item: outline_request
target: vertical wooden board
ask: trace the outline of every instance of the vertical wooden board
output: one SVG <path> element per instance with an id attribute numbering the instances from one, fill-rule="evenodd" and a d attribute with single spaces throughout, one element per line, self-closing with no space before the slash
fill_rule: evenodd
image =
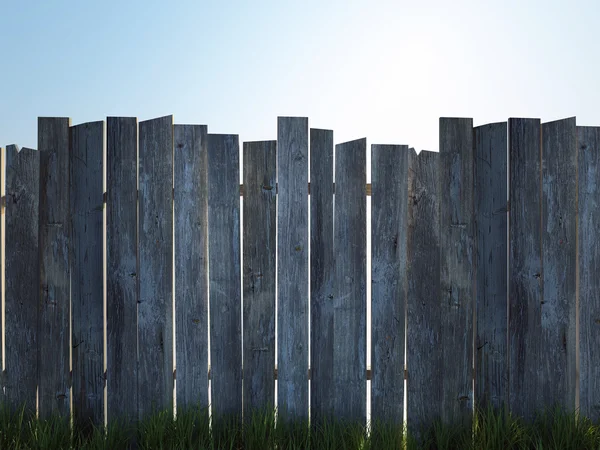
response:
<path id="1" fill-rule="evenodd" d="M 334 335 L 333 362 L 334 384 L 334 411 L 337 418 L 364 422 L 366 418 L 366 231 L 366 138 L 336 145 L 335 152 L 335 193 L 334 216 L 335 282 L 333 305 L 334 309 Z"/>
<path id="2" fill-rule="evenodd" d="M 107 199 L 106 203 L 107 287 L 106 309 L 107 343 L 107 414 L 110 422 L 114 419 L 133 420 L 137 418 L 137 309 L 138 305 L 137 276 L 137 162 L 138 123 L 136 118 L 110 117 L 107 120 Z"/>
<path id="3" fill-rule="evenodd" d="M 278 117 L 277 165 L 278 198 L 277 203 L 278 225 L 278 337 L 278 410 L 282 415 L 291 418 L 308 418 L 308 214 L 308 119 L 300 117 Z"/>
<path id="4" fill-rule="evenodd" d="M 71 272 L 73 404 L 74 421 L 81 426 L 93 424 L 97 425 L 104 422 L 104 348 L 103 281 L 104 277 L 103 256 L 103 171 L 104 145 L 104 122 L 100 121 L 71 127 L 70 152 L 70 187 L 72 246 Z"/>
<path id="5" fill-rule="evenodd" d="M 404 383 L 405 316 L 406 300 L 407 268 L 406 249 L 407 241 L 408 197 L 408 146 L 371 145 L 371 183 L 372 187 L 371 200 L 371 239 L 372 259 L 371 265 L 372 277 L 371 310 L 371 365 L 372 369 L 371 384 L 371 412 L 372 420 L 402 425 L 403 419 Z"/>
<path id="6" fill-rule="evenodd" d="M 333 234 L 333 130 L 310 129 L 310 207 L 311 229 L 310 233 L 311 243 L 310 255 L 311 315 L 311 422 L 316 423 L 322 418 L 330 418 L 334 415 L 333 406 L 333 301 L 334 257 Z"/>
<path id="7" fill-rule="evenodd" d="M 208 192 L 207 169 L 207 126 L 195 125 L 175 125 L 174 130 L 175 147 L 174 166 L 175 267 L 176 361 L 177 383 L 176 390 L 177 408 L 204 407 L 208 406 Z"/>
<path id="8" fill-rule="evenodd" d="M 70 360 L 70 277 L 69 258 L 70 254 L 69 179 L 69 118 L 38 118 L 38 147 L 40 154 L 39 241 L 40 249 L 40 280 L 41 292 L 39 316 L 39 408 L 39 416 L 44 419 L 52 415 L 59 415 L 65 417 L 70 414 L 71 399 Z"/>
<path id="9" fill-rule="evenodd" d="M 473 136 L 472 119 L 462 118 L 441 118 L 439 135 L 440 145 L 440 174 L 441 192 L 440 215 L 440 298 L 442 305 L 441 313 L 443 356 L 443 368 L 442 417 L 446 423 L 462 422 L 466 423 L 471 420 L 473 404 L 472 369 L 473 365 L 473 319 L 475 276 L 475 256 L 473 173 Z"/>
<path id="10" fill-rule="evenodd" d="M 476 347 L 476 371 L 475 382 L 476 390 L 475 399 L 480 408 L 489 406 L 500 408 L 507 403 L 507 351 L 507 228 L 508 224 L 507 201 L 507 122 L 486 125 L 475 128 L 475 179 L 475 213 L 477 248 Z"/>
<path id="11" fill-rule="evenodd" d="M 149 413 L 171 407 L 173 403 L 173 200 L 173 116 L 166 117 L 140 122 L 139 127 L 139 291 L 138 318 L 138 413 L 140 418 L 146 417 Z"/>
<path id="12" fill-rule="evenodd" d="M 580 391 L 579 398 L 580 414 L 597 423 L 600 418 L 600 360 L 598 350 L 600 346 L 600 296 L 596 293 L 600 292 L 600 280 L 597 269 L 600 264 L 600 234 L 597 227 L 600 222 L 600 185 L 597 181 L 600 177 L 600 127 L 577 127 L 578 139 L 578 178 L 579 190 L 578 194 L 579 246 L 579 324 L 580 359 Z"/>
<path id="13" fill-rule="evenodd" d="M 440 201 L 441 197 L 439 177 L 440 167 L 440 154 L 436 152 L 422 151 L 417 155 L 412 148 L 409 153 L 407 259 L 408 272 L 407 281 L 407 418 L 408 431 L 417 436 L 423 429 L 442 417 L 443 352 L 441 324 L 442 304 L 439 297 L 440 289 Z"/>
<path id="14" fill-rule="evenodd" d="M 275 360 L 275 291 L 276 199 L 276 141 L 244 143 L 243 174 L 244 191 L 243 214 L 243 372 L 243 401 L 245 416 L 255 410 L 274 407 L 275 380 L 274 376 Z"/>
<path id="15" fill-rule="evenodd" d="M 538 368 L 538 388 L 542 394 L 543 407 L 550 407 L 557 405 L 569 412 L 575 411 L 576 384 L 576 306 L 577 290 L 576 286 L 577 262 L 577 138 L 575 118 L 561 120 L 542 124 L 542 195 L 542 238 L 543 302 L 541 306 L 541 316 L 542 348 L 540 364 Z"/>
<path id="16" fill-rule="evenodd" d="M 5 325 L 4 329 L 5 355 L 4 390 L 8 407 L 15 409 L 24 406 L 28 412 L 36 412 L 36 405 L 38 378 L 38 336 L 39 274 L 38 220 L 39 198 L 40 152 L 26 148 L 18 151 L 16 146 L 9 145 L 6 149 L 6 168 L 5 245 Z"/>
<path id="17" fill-rule="evenodd" d="M 538 373 L 542 348 L 541 335 L 541 305 L 543 300 L 542 283 L 542 229 L 541 202 L 542 198 L 541 171 L 541 128 L 539 119 L 509 119 L 508 127 L 509 177 L 509 312 L 508 336 L 509 366 L 509 407 L 512 414 L 531 419 L 535 412 L 543 407 L 538 381 Z"/>
<path id="18" fill-rule="evenodd" d="M 209 259 L 209 277 L 211 376 L 211 400 L 213 417 L 222 418 L 227 416 L 241 419 L 242 407 L 242 386 L 241 371 L 242 367 L 241 340 L 241 278 L 240 255 L 240 203 L 239 180 L 239 141 L 237 135 L 226 135 L 208 134 Z"/>

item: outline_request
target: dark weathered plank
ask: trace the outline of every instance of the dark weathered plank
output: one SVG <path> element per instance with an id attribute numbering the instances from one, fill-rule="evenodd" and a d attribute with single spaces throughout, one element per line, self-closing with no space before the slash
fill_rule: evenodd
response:
<path id="1" fill-rule="evenodd" d="M 577 127 L 578 136 L 579 192 L 578 202 L 579 208 L 579 267 L 580 279 L 579 306 L 580 374 L 580 391 L 579 398 L 580 414 L 596 422 L 600 419 L 600 360 L 598 350 L 600 346 L 600 296 L 596 293 L 600 292 L 600 279 L 597 268 L 600 264 L 600 234 L 597 227 L 600 222 L 600 208 L 597 207 L 600 196 L 600 185 L 597 181 L 600 177 L 600 127 Z"/>
<path id="2" fill-rule="evenodd" d="M 275 361 L 275 291 L 276 199 L 276 141 L 244 142 L 243 173 L 244 190 L 243 213 L 243 343 L 243 372 L 244 376 L 243 389 L 243 402 L 245 413 L 250 413 L 252 409 L 274 408 L 275 379 L 274 375 Z"/>
<path id="3" fill-rule="evenodd" d="M 334 206 L 335 272 L 333 308 L 334 307 L 333 363 L 334 383 L 334 410 L 336 418 L 360 421 L 364 421 L 366 417 L 366 233 L 366 139 L 360 139 L 335 146 L 335 202 Z"/>
<path id="4" fill-rule="evenodd" d="M 409 153 L 407 260 L 408 271 L 407 310 L 407 421 L 409 432 L 416 434 L 442 416 L 443 352 L 441 326 L 442 303 L 439 298 L 440 286 L 440 202 L 441 196 L 439 178 L 440 155 L 436 152 L 422 151 L 417 155 L 412 148 Z"/>
<path id="5" fill-rule="evenodd" d="M 477 259 L 476 352 L 475 400 L 479 406 L 484 408 L 491 404 L 495 409 L 507 404 L 507 352 L 507 228 L 508 224 L 507 203 L 507 122 L 486 125 L 475 128 L 475 165 L 474 169 L 476 237 L 477 241 Z"/>
<path id="6" fill-rule="evenodd" d="M 277 163 L 278 191 L 277 211 L 278 219 L 278 357 L 278 409 L 280 414 L 293 418 L 308 418 L 308 226 L 308 119 L 299 117 L 278 117 Z"/>
<path id="7" fill-rule="evenodd" d="M 132 420 L 137 419 L 137 309 L 138 305 L 137 272 L 137 134 L 138 124 L 136 118 L 108 117 L 107 122 L 107 199 L 106 203 L 107 285 L 106 311 L 107 333 L 107 414 L 109 421 L 116 418 Z"/>
<path id="8" fill-rule="evenodd" d="M 537 389 L 542 393 L 543 407 L 550 407 L 557 404 L 569 412 L 575 411 L 576 383 L 576 306 L 577 290 L 576 286 L 577 264 L 577 196 L 578 192 L 577 171 L 577 143 L 576 122 L 575 117 L 542 124 L 542 188 L 542 232 L 543 302 L 541 306 L 541 315 L 542 347 Z"/>
<path id="9" fill-rule="evenodd" d="M 74 420 L 80 426 L 88 425 L 92 423 L 97 425 L 104 422 L 104 360 L 103 253 L 103 191 L 104 122 L 100 121 L 71 127 L 70 166 L 70 192 L 72 241 L 71 286 L 73 406 Z"/>
<path id="10" fill-rule="evenodd" d="M 467 422 L 471 419 L 473 404 L 472 369 L 473 365 L 473 314 L 475 289 L 475 249 L 473 177 L 473 138 L 472 119 L 462 118 L 441 118 L 439 135 L 440 149 L 440 179 L 441 187 L 440 218 L 440 299 L 442 303 L 441 317 L 442 321 L 443 370 L 442 417 L 446 423 Z"/>
<path id="11" fill-rule="evenodd" d="M 10 145 L 6 147 L 6 171 L 5 244 L 5 325 L 4 329 L 5 355 L 4 392 L 8 406 L 15 409 L 24 406 L 30 412 L 36 412 L 36 405 L 38 378 L 38 335 L 39 275 L 38 220 L 39 197 L 40 152 L 26 148 L 18 151 L 16 146 Z"/>
<path id="12" fill-rule="evenodd" d="M 173 200 L 172 196 L 173 184 L 173 116 L 166 117 L 140 122 L 139 127 L 139 279 L 138 330 L 138 412 L 140 419 L 156 409 L 163 410 L 172 406 L 173 402 Z"/>
<path id="13" fill-rule="evenodd" d="M 70 276 L 69 259 L 70 255 L 69 178 L 69 118 L 38 118 L 38 147 L 40 155 L 39 243 L 40 247 L 40 278 L 41 292 L 39 316 L 39 353 L 40 357 L 39 398 L 39 416 L 45 418 L 55 414 L 65 417 L 70 414 L 71 395 L 70 364 L 70 325 L 69 321 L 70 303 Z"/>
<path id="14" fill-rule="evenodd" d="M 208 406 L 208 208 L 207 153 L 207 126 L 199 125 L 175 125 L 174 130 L 175 149 L 174 156 L 175 278 L 176 352 L 176 399 L 178 408 L 203 407 Z"/>
<path id="15" fill-rule="evenodd" d="M 539 119 L 509 119 L 508 127 L 509 177 L 509 199 L 510 203 L 509 224 L 509 320 L 508 328 L 509 342 L 509 407 L 512 413 L 529 418 L 539 409 L 543 407 L 538 382 L 538 373 L 542 348 L 541 337 L 541 307 L 543 299 L 542 284 L 542 261 L 541 170 L 541 127 Z"/>
<path id="16" fill-rule="evenodd" d="M 239 139 L 237 135 L 224 135 L 208 134 L 209 259 L 209 272 L 211 379 L 211 395 L 212 413 L 214 417 L 233 416 L 241 420 L 242 404 L 242 388 L 241 371 L 242 367 L 241 340 L 240 210 L 239 179 Z"/>
<path id="17" fill-rule="evenodd" d="M 407 260 L 406 256 L 408 208 L 408 146 L 372 145 L 371 150 L 371 196 L 371 247 L 372 251 L 371 338 L 371 416 L 373 421 L 383 421 L 400 425 L 403 421 L 404 381 L 405 319 L 407 276 Z"/>
<path id="18" fill-rule="evenodd" d="M 310 129 L 310 177 L 311 251 L 311 341 L 311 422 L 316 423 L 322 418 L 332 417 L 334 413 L 333 408 L 333 285 L 334 271 L 333 218 L 333 130 Z"/>

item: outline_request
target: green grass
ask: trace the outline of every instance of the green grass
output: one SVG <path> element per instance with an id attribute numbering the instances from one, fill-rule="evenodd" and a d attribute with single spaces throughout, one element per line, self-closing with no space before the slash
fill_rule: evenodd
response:
<path id="1" fill-rule="evenodd" d="M 369 429 L 360 424 L 325 419 L 312 423 L 276 418 L 274 411 L 256 411 L 248 415 L 243 424 L 237 417 L 223 417 L 210 423 L 207 408 L 197 408 L 179 412 L 176 420 L 167 411 L 159 412 L 136 424 L 114 421 L 106 429 L 102 427 L 75 425 L 72 429 L 67 419 L 38 420 L 25 410 L 11 411 L 0 405 L 0 449 L 109 449 L 114 450 L 134 448 L 140 449 L 155 449 L 260 450 L 276 449 L 371 450 L 400 449 L 412 450 L 423 449 L 433 450 L 456 449 L 526 449 L 539 450 L 554 449 L 600 450 L 600 424 L 557 409 L 538 414 L 533 421 L 527 422 L 502 411 L 486 410 L 477 412 L 472 426 L 455 427 L 437 422 L 419 433 L 419 439 L 409 434 L 401 427 L 379 422 L 371 423 Z"/>

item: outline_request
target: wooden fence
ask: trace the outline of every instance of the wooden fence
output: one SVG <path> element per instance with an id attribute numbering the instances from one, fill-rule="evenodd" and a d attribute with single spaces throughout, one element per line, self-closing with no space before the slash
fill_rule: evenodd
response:
<path id="1" fill-rule="evenodd" d="M 474 127 L 471 119 L 440 118 L 440 151 L 418 153 L 406 146 L 371 145 L 371 168 L 366 166 L 366 139 L 333 145 L 333 131 L 309 129 L 307 118 L 278 118 L 277 141 L 243 142 L 243 184 L 240 188 L 240 146 L 237 135 L 208 134 L 206 126 L 176 125 L 171 116 L 138 123 L 136 118 L 119 118 L 73 126 L 68 118 L 39 118 L 38 151 L 7 146 L 4 157 L 4 260 L 3 400 L 13 407 L 24 403 L 43 417 L 56 413 L 97 422 L 118 417 L 141 418 L 155 409 L 209 404 L 215 417 L 274 406 L 277 381 L 277 408 L 289 418 L 307 418 L 315 419 L 329 415 L 356 420 L 366 419 L 367 383 L 370 379 L 372 418 L 402 422 L 405 405 L 409 427 L 416 429 L 436 418 L 452 421 L 470 420 L 474 405 L 506 406 L 515 413 L 530 418 L 538 409 L 557 404 L 597 420 L 600 416 L 600 230 L 600 128 L 578 127 L 574 118 L 541 124 L 539 119 L 520 119 Z M 371 364 L 367 367 L 367 260 L 371 268 Z M 367 220 L 371 225 L 371 255 L 367 254 Z M 371 196 L 371 217 L 367 216 L 367 196 Z"/>

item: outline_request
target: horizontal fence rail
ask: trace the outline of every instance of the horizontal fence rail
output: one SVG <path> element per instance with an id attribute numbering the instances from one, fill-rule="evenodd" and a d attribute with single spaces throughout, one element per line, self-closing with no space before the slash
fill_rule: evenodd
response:
<path id="1" fill-rule="evenodd" d="M 240 143 L 237 135 L 210 134 L 206 125 L 175 125 L 172 115 L 138 123 L 137 118 L 119 117 L 73 126 L 68 118 L 39 118 L 37 150 L 7 146 L 2 152 L 3 315 L 0 339 L 4 354 L 0 399 L 11 408 L 24 407 L 42 416 L 72 416 L 77 423 L 101 424 L 112 419 L 138 420 L 157 410 L 207 406 L 215 419 L 246 416 L 256 409 L 277 407 L 281 418 L 318 421 L 331 416 L 363 422 L 368 418 L 406 424 L 415 433 L 438 418 L 451 423 L 470 423 L 475 407 L 503 407 L 529 419 L 544 408 L 558 406 L 600 420 L 600 300 L 596 270 L 600 256 L 599 205 L 600 127 L 577 127 L 575 117 L 548 123 L 520 118 L 474 127 L 471 118 L 440 118 L 440 152 L 416 151 L 404 145 L 370 145 L 363 139 L 334 145 L 332 131 L 309 128 L 307 117 L 279 117 L 276 140 Z"/>

